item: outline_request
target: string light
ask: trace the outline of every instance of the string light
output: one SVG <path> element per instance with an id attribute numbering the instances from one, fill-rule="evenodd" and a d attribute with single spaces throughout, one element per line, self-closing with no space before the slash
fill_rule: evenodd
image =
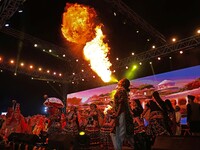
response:
<path id="1" fill-rule="evenodd" d="M 21 67 L 24 67 L 24 63 L 22 61 L 20 64 Z"/>
<path id="2" fill-rule="evenodd" d="M 172 42 L 176 42 L 176 38 L 172 38 Z"/>
<path id="3" fill-rule="evenodd" d="M 14 59 L 10 59 L 9 62 L 10 66 L 11 65 L 15 64 L 15 60 Z M 20 62 L 19 65 L 19 66 L 24 68 L 25 70 L 24 66 L 25 68 L 25 63 L 24 62 Z M 34 68 L 34 67 L 32 64 L 28 66 L 28 69 L 33 70 Z M 43 71 L 42 67 L 38 67 L 37 71 L 38 69 L 38 72 L 42 73 L 42 69 Z M 0 56 L 0 62 L 2 62 L 3 58 L 4 57 Z M 50 71 L 51 70 L 46 70 L 46 74 L 47 72 L 49 75 Z M 58 76 L 61 77 L 62 75 L 62 73 L 59 73 Z M 57 75 L 55 71 L 53 74 L 53 75 Z M 36 70 L 35 69 L 35 71 L 36 71 Z"/>
<path id="4" fill-rule="evenodd" d="M 4 60 L 3 59 L 0 55 L 0 62 Z"/>
<path id="5" fill-rule="evenodd" d="M 14 64 L 14 60 L 10 60 L 10 63 L 13 64 Z"/>
<path id="6" fill-rule="evenodd" d="M 38 68 L 39 71 L 42 71 L 42 68 Z"/>
<path id="7" fill-rule="evenodd" d="M 177 40 L 176 38 L 172 38 L 172 42 L 176 42 Z M 14 64 L 15 62 L 14 60 L 10 60 L 10 64 Z M 21 65 L 19 66 L 24 67 L 24 63 L 23 62 L 19 64 Z M 200 34 L 200 30 L 199 28 L 196 32 L 199 34 Z M 32 69 L 33 69 L 33 65 L 30 65 L 29 68 Z M 38 44 L 34 44 L 34 47 L 38 47 Z M 151 47 L 154 49 L 157 47 L 154 45 Z M 38 71 L 42 71 L 42 68 L 38 68 Z M 183 51 L 179 51 L 180 54 L 183 54 Z M 135 55 L 133 51 L 131 54 L 132 56 Z M 64 54 L 60 56 L 65 57 L 67 56 Z M 1 56 L 0 57 L 0 62 L 3 60 Z M 52 51 L 50 48 L 49 50 L 50 54 Z M 59 75 L 58 73 L 58 76 L 62 76 L 61 72 Z M 156 59 L 161 60 L 161 58 L 159 57 Z M 45 72 L 50 73 L 50 71 L 48 70 Z M 139 33 L 139 30 L 137 30 L 136 33 Z M 76 63 L 77 62 L 80 60 L 76 59 Z M 130 67 L 126 66 L 126 70 L 127 69 Z M 56 75 L 56 72 L 54 72 L 53 75 Z M 142 65 L 142 62 L 138 63 L 141 65 Z M 148 41 L 150 41 L 149 37 L 147 40 Z M 116 58 L 116 60 L 119 60 L 119 58 Z M 81 70 L 81 72 L 84 72 L 84 70 Z M 115 70 L 113 70 L 113 73 L 115 73 Z M 170 56 L 169 59 L 172 59 Z M 116 15 L 115 11 L 114 14 L 115 15 Z M 42 50 L 45 51 L 45 49 Z M 149 63 L 152 64 L 152 62 Z M 75 75 L 75 73 L 72 74 Z M 92 77 L 95 78 L 95 76 Z M 82 80 L 84 80 L 83 78 Z"/>

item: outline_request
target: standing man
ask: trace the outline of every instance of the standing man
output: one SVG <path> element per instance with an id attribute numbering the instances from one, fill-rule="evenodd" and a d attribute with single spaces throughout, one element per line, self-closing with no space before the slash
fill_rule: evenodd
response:
<path id="1" fill-rule="evenodd" d="M 199 136 L 200 134 L 200 104 L 199 104 L 195 102 L 194 103 L 195 97 L 196 96 L 190 95 L 186 96 L 188 97 L 187 112 L 187 122 L 190 128 L 190 130 L 192 134 L 192 135 Z"/>
<path id="2" fill-rule="evenodd" d="M 123 142 L 125 137 L 126 137 L 133 148 L 134 148 L 134 141 L 133 137 L 134 133 L 134 128 L 132 114 L 129 104 L 129 94 L 130 88 L 129 90 L 130 82 L 128 79 L 124 78 L 118 82 L 117 90 L 114 96 L 115 108 L 114 106 L 115 114 L 114 116 L 115 120 L 115 126 L 112 132 L 111 131 L 111 136 L 115 150 L 121 150 L 122 148 Z"/>

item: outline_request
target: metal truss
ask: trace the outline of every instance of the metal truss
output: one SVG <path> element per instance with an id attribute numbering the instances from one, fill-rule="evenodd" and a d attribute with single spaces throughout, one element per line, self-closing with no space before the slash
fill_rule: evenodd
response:
<path id="1" fill-rule="evenodd" d="M 163 44 L 166 43 L 166 39 L 164 35 L 163 35 L 158 31 L 154 28 L 141 17 L 130 8 L 121 0 L 104 0 L 107 1 L 109 3 L 110 3 L 115 7 L 117 8 L 119 12 L 127 17 L 131 21 L 136 25 L 148 33 L 153 37 L 154 37 L 160 42 Z"/>
<path id="2" fill-rule="evenodd" d="M 192 36 L 181 40 L 176 42 L 176 43 L 167 44 L 163 46 L 140 53 L 137 55 L 132 56 L 116 61 L 113 63 L 113 67 L 114 69 L 118 69 L 123 68 L 133 62 L 144 62 L 156 57 L 166 55 L 180 50 L 185 51 L 199 46 L 200 44 L 200 35 L 195 35 L 197 36 Z M 28 71 L 18 68 L 17 73 L 25 74 L 36 78 L 40 80 L 48 81 L 52 81 L 61 83 L 66 84 L 71 83 L 73 82 L 78 83 L 83 79 L 85 80 L 93 78 L 93 76 L 97 76 L 93 71 L 89 70 L 86 71 L 86 69 L 83 73 L 79 73 L 74 75 L 67 76 L 69 75 L 65 74 L 64 73 L 63 77 L 56 77 L 50 76 L 47 74 L 38 73 L 38 71 Z M 2 65 L 1 63 L 0 68 L 8 70 L 14 72 L 15 68 L 7 64 L 5 64 Z"/>
<path id="3" fill-rule="evenodd" d="M 9 35 L 17 39 L 19 39 L 23 41 L 25 41 L 31 43 L 34 47 L 34 44 L 37 44 L 37 47 L 44 52 L 57 58 L 64 60 L 68 62 L 71 62 L 71 57 L 66 57 L 68 56 L 62 57 L 64 56 L 62 55 L 67 53 L 65 52 L 69 50 L 66 48 L 60 47 L 56 45 L 49 42 L 45 41 L 33 36 L 28 34 L 9 27 L 3 27 L 0 31 L 1 32 L 5 34 Z M 50 49 L 51 51 L 51 52 L 49 51 Z"/>
<path id="4" fill-rule="evenodd" d="M 176 42 L 176 43 L 167 44 L 163 46 L 157 47 L 159 48 L 149 50 L 141 53 L 137 55 L 131 56 L 127 58 L 122 59 L 114 62 L 113 64 L 113 68 L 116 69 L 123 68 L 134 62 L 144 62 L 156 57 L 161 56 L 172 53 L 178 51 L 182 50 L 183 51 L 191 49 L 196 47 L 200 45 L 200 35 L 195 35 L 197 36 L 192 36 L 181 40 Z M 83 74 L 82 73 L 67 77 L 67 81 L 71 81 L 77 82 L 83 80 L 81 79 L 85 79 L 90 78 L 91 79 L 94 74 L 92 71 L 88 72 Z"/>
<path id="5" fill-rule="evenodd" d="M 133 62 L 143 62 L 156 57 L 161 56 L 178 51 L 182 50 L 183 51 L 191 49 L 196 47 L 200 45 L 200 35 L 195 35 L 197 36 L 192 36 L 181 40 L 176 42 L 176 43 L 167 44 L 163 46 L 143 52 L 137 55 L 128 57 L 115 62 L 113 65 L 114 66 L 118 68 L 126 66 Z"/>
<path id="6" fill-rule="evenodd" d="M 37 44 L 37 48 L 36 49 L 40 50 L 52 56 L 65 62 L 64 64 L 67 70 L 70 70 L 76 72 L 77 69 L 80 69 L 80 63 L 85 65 L 85 63 L 83 60 L 79 60 L 79 63 L 76 62 L 76 59 L 71 56 L 67 53 L 67 52 L 71 51 L 67 48 L 61 47 L 51 43 L 47 41 L 42 40 L 38 38 L 28 34 L 9 27 L 3 27 L 0 31 L 1 32 L 5 34 L 13 37 L 17 39 L 19 39 L 23 41 L 31 43 L 34 47 L 34 44 Z M 65 57 L 62 56 L 65 55 Z M 51 49 L 51 53 L 50 51 Z"/>
<path id="7" fill-rule="evenodd" d="M 4 1 L 0 1 L 0 29 L 2 28 L 6 21 L 10 19 L 17 10 L 19 7 L 20 6 L 26 1 L 24 0 L 2 0 Z"/>

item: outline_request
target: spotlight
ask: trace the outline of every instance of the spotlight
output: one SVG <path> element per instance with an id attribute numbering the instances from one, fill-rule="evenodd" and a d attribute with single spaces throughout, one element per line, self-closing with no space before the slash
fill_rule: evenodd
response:
<path id="1" fill-rule="evenodd" d="M 79 149 L 80 147 L 83 148 L 87 148 L 85 149 L 89 148 L 90 142 L 90 137 L 87 135 L 86 135 L 84 131 L 79 132 L 79 135 L 76 136 L 75 139 L 74 147 L 75 149 Z"/>
<path id="2" fill-rule="evenodd" d="M 19 8 L 18 13 L 22 13 L 23 11 L 24 10 L 20 9 Z"/>
<path id="3" fill-rule="evenodd" d="M 6 22 L 5 27 L 9 27 L 9 24 L 7 23 Z"/>
<path id="4" fill-rule="evenodd" d="M 84 131 L 80 131 L 79 134 L 80 135 L 82 136 L 86 134 L 85 133 Z"/>

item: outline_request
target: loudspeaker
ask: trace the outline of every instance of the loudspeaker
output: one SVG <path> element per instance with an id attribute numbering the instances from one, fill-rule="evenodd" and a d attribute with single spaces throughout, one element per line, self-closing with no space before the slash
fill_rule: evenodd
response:
<path id="1" fill-rule="evenodd" d="M 74 137 L 70 136 L 71 135 L 57 134 L 51 134 L 53 135 L 49 135 L 48 140 L 48 147 L 49 149 L 64 150 L 68 150 L 72 149 L 74 142 Z"/>
<path id="2" fill-rule="evenodd" d="M 154 145 L 152 146 L 152 150 L 179 150 L 177 149 L 184 150 L 200 150 L 200 137 L 198 136 L 159 136 L 157 137 L 156 137 Z"/>
<path id="3" fill-rule="evenodd" d="M 8 141 L 11 141 L 17 143 L 21 143 L 35 145 L 38 141 L 39 143 L 39 137 L 37 135 L 31 134 L 17 133 L 11 133 L 8 137 Z"/>

